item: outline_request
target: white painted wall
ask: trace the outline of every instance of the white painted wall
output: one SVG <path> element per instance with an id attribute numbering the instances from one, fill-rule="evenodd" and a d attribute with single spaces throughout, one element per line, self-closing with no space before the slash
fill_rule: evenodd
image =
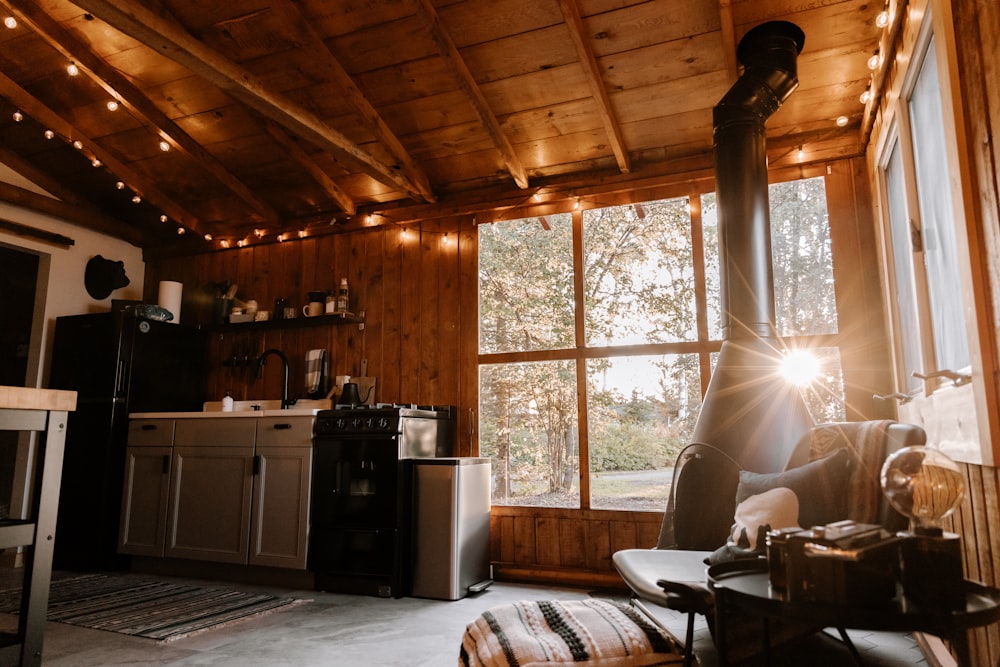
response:
<path id="1" fill-rule="evenodd" d="M 0 228 L 0 244 L 40 255 L 39 283 L 26 386 L 47 387 L 48 361 L 51 356 L 51 334 L 56 316 L 110 311 L 112 299 L 142 299 L 145 266 L 141 249 L 126 242 L 76 226 L 59 219 L 0 202 L 0 218 L 23 225 L 66 236 L 74 240 L 74 245 L 66 247 L 11 233 Z M 96 254 L 115 261 L 123 261 L 126 274 L 130 281 L 129 285 L 116 290 L 106 299 L 96 301 L 87 293 L 84 283 L 84 275 L 87 262 Z M 48 194 L 0 163 L 0 180 L 40 194 Z M 0 323 L 4 316 L 0 312 Z"/>

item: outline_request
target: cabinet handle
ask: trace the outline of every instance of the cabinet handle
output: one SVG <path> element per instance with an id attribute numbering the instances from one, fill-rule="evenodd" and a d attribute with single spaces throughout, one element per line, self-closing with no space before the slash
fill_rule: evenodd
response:
<path id="1" fill-rule="evenodd" d="M 144 424 L 139 428 L 143 431 L 153 431 L 157 429 L 157 426 L 154 424 Z"/>
<path id="2" fill-rule="evenodd" d="M 261 457 L 258 455 L 254 455 L 252 463 L 252 475 L 259 475 L 260 473 L 261 461 Z"/>
<path id="3" fill-rule="evenodd" d="M 170 455 L 166 454 L 162 456 L 162 474 L 165 475 L 169 473 L 170 463 Z"/>
<path id="4" fill-rule="evenodd" d="M 273 425 L 273 429 L 278 430 L 288 430 L 292 428 L 292 424 L 288 423 L 277 423 Z"/>

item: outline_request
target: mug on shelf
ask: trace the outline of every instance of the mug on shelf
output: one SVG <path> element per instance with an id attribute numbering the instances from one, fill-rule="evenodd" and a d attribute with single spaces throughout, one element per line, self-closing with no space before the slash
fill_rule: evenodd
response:
<path id="1" fill-rule="evenodd" d="M 305 316 L 310 317 L 322 315 L 324 311 L 324 302 L 312 301 L 303 306 L 302 311 Z"/>

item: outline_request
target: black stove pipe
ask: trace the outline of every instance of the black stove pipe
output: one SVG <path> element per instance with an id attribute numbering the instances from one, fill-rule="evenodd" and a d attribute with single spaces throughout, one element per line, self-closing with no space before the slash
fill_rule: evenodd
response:
<path id="1" fill-rule="evenodd" d="M 694 441 L 715 445 L 737 460 L 745 470 L 770 471 L 782 469 L 799 437 L 813 424 L 799 390 L 777 374 L 781 353 L 774 326 L 775 317 L 771 255 L 765 122 L 798 86 L 796 59 L 804 44 L 804 33 L 794 24 L 778 21 L 756 26 L 743 37 L 737 51 L 744 73 L 713 110 L 724 341 L 693 435 Z"/>

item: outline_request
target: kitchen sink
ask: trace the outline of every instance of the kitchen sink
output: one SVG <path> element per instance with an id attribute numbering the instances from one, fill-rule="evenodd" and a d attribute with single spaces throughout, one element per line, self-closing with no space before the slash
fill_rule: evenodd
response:
<path id="1" fill-rule="evenodd" d="M 290 416 L 315 414 L 317 411 L 333 408 L 333 403 L 331 399 L 301 399 L 287 409 L 281 410 L 281 398 L 270 400 L 244 400 L 234 401 L 232 413 L 238 413 L 248 416 L 276 416 L 285 415 Z M 203 403 L 203 412 L 222 412 L 222 401 L 211 401 Z"/>

